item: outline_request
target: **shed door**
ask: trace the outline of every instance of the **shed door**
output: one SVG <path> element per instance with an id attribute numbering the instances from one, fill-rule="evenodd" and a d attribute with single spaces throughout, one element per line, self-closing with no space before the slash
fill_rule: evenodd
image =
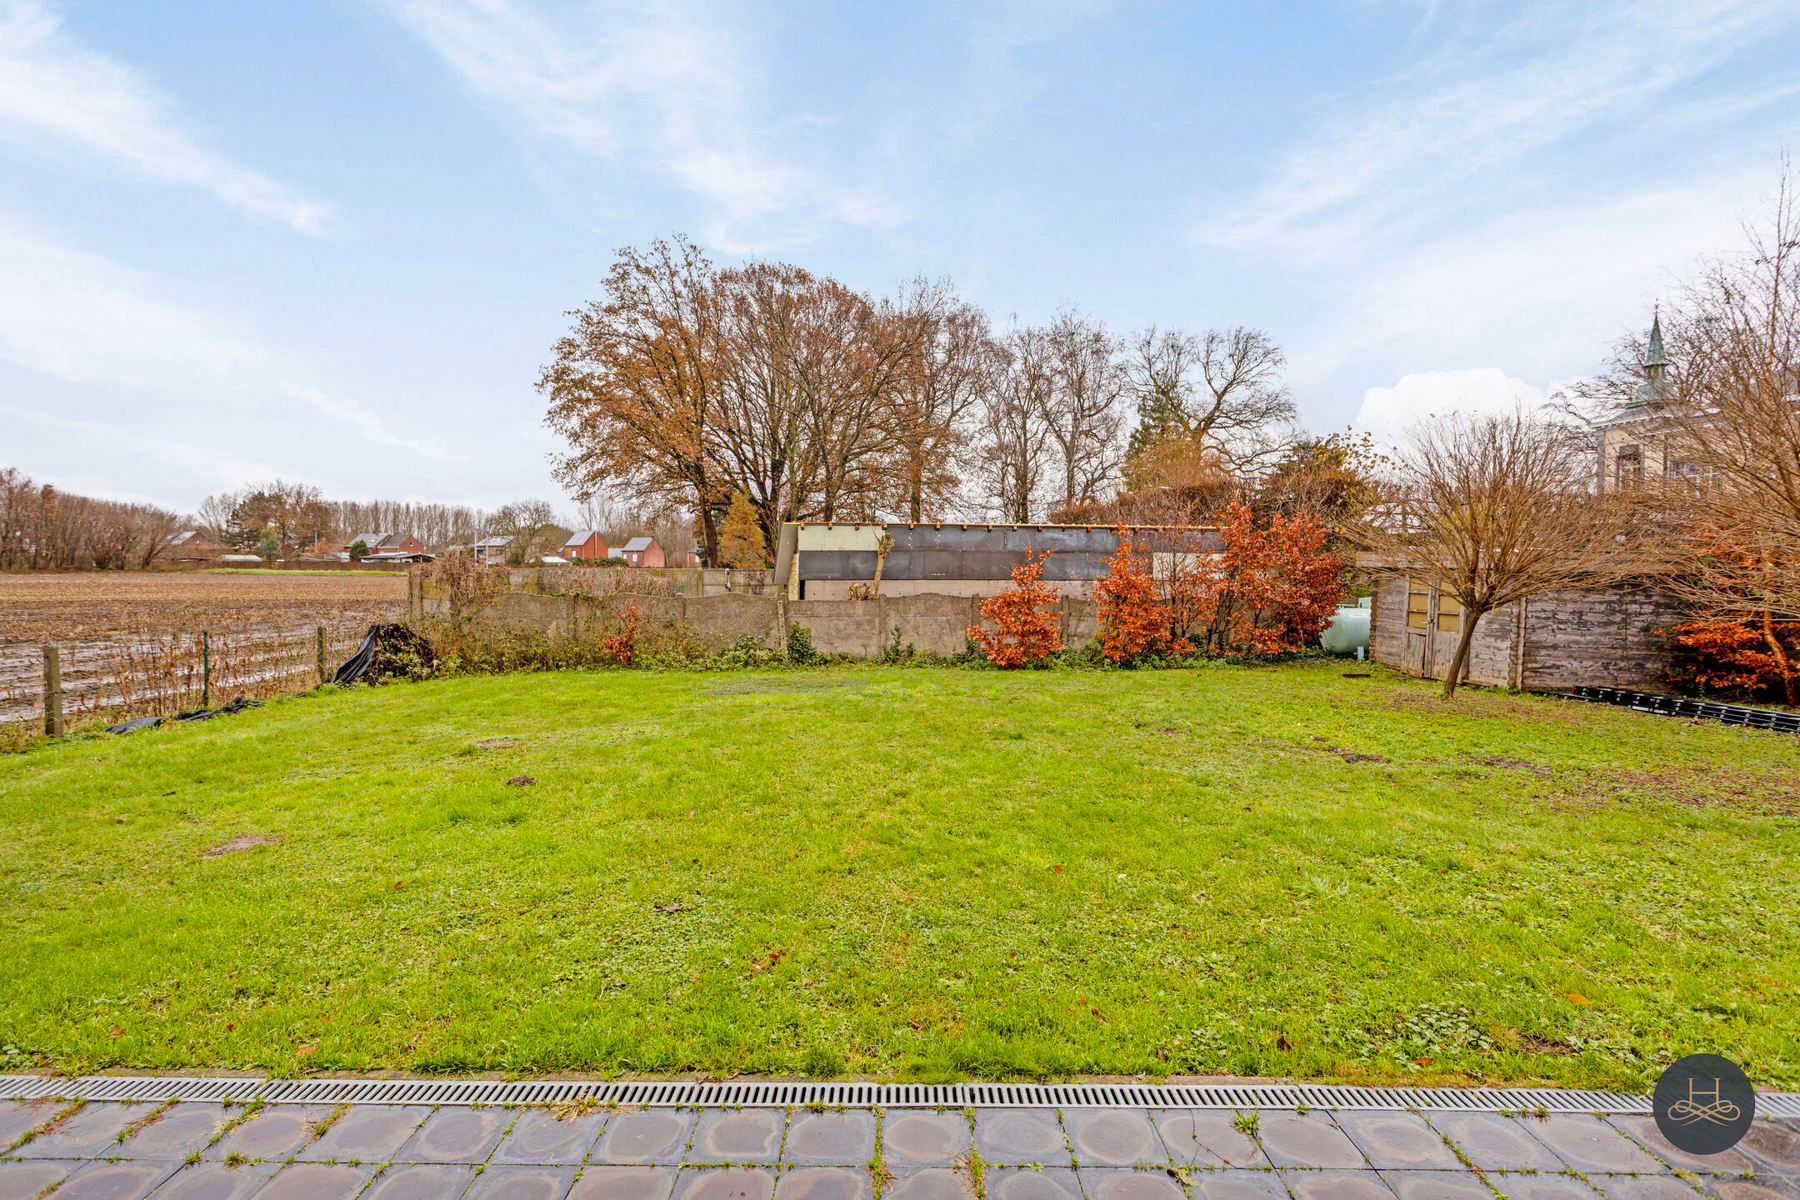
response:
<path id="1" fill-rule="evenodd" d="M 1417 676 L 1429 677 L 1431 668 L 1431 635 L 1430 590 L 1424 582 L 1409 578 L 1407 582 L 1407 599 L 1405 623 L 1406 646 L 1402 669 Z"/>

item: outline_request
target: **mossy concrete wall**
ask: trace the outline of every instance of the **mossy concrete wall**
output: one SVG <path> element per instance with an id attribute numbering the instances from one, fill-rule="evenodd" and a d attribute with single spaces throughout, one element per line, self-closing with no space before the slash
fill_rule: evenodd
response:
<path id="1" fill-rule="evenodd" d="M 930 653 L 949 656 L 965 649 L 967 628 L 980 622 L 979 597 L 921 594 L 861 600 L 789 600 L 782 596 L 729 593 L 710 595 L 559 592 L 551 594 L 520 589 L 484 598 L 473 618 L 490 628 L 562 637 L 612 632 L 628 606 L 636 608 L 641 633 L 682 628 L 712 648 L 721 648 L 750 635 L 772 650 L 782 648 L 794 626 L 806 627 L 815 649 L 822 653 L 876 658 L 894 642 Z M 1064 597 L 1059 604 L 1059 620 L 1066 645 L 1080 645 L 1095 636 L 1095 607 L 1088 601 Z M 450 616 L 447 599 L 426 589 L 422 608 L 428 616 Z"/>

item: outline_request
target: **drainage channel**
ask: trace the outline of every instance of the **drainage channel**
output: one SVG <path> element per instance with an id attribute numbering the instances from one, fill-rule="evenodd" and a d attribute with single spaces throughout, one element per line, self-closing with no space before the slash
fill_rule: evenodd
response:
<path id="1" fill-rule="evenodd" d="M 72 1078 L 0 1075 L 0 1097 L 11 1099 L 122 1100 L 291 1104 L 372 1104 L 452 1106 L 518 1106 L 584 1102 L 635 1107 L 683 1107 L 1082 1108 L 1128 1108 L 1405 1110 L 1630 1114 L 1650 1112 L 1649 1098 L 1606 1091 L 1523 1088 L 1384 1088 L 1306 1084 L 903 1084 L 752 1081 L 712 1083 L 657 1081 L 551 1081 L 210 1078 L 147 1076 L 93 1076 Z M 1763 1093 L 1758 1096 L 1759 1114 L 1800 1118 L 1800 1093 Z"/>

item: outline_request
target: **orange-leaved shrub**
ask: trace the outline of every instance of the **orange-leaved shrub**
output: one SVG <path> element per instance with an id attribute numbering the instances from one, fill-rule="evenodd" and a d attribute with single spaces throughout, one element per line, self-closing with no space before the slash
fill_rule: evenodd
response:
<path id="1" fill-rule="evenodd" d="M 1204 652 L 1221 656 L 1278 655 L 1298 652 L 1316 643 L 1344 593 L 1342 558 L 1324 548 L 1328 532 L 1315 515 L 1304 511 L 1291 516 L 1276 514 L 1265 527 L 1257 525 L 1251 508 L 1239 498 L 1226 505 L 1220 520 L 1221 553 L 1207 553 L 1192 537 L 1177 534 L 1159 572 L 1154 554 L 1123 525 L 1118 526 L 1119 550 L 1107 560 L 1110 574 L 1095 587 L 1102 653 L 1113 662 L 1123 664 Z"/>
<path id="2" fill-rule="evenodd" d="M 985 624 L 970 626 L 965 633 L 996 667 L 1014 668 L 1041 661 L 1061 649 L 1059 595 L 1042 580 L 1043 565 L 1050 551 L 1027 555 L 1026 562 L 1011 571 L 1012 587 L 981 602 L 979 609 L 984 622 L 991 622 L 995 629 L 989 630 Z"/>
<path id="3" fill-rule="evenodd" d="M 635 656 L 639 619 L 639 615 L 633 600 L 620 615 L 620 628 L 618 632 L 602 638 L 602 648 L 619 666 L 629 666 Z"/>

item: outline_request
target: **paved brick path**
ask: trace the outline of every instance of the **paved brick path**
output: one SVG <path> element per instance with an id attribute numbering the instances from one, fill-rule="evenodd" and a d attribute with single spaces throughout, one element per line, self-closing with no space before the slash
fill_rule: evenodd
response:
<path id="1" fill-rule="evenodd" d="M 1099 1200 L 1396 1198 L 1400 1200 L 1595 1200 L 1800 1198 L 1800 1120 L 1760 1120 L 1737 1149 L 1709 1159 L 1691 1159 L 1663 1143 L 1649 1117 L 1511 1117 L 1471 1113 L 1174 1110 L 1168 1109 L 647 1109 L 607 1111 L 366 1105 L 314 1106 L 39 1102 L 0 1102 L 0 1200 L 246 1200 L 670 1200 L 828 1200 L 881 1197 L 914 1200 L 981 1195 L 998 1200 L 1077 1197 Z"/>

